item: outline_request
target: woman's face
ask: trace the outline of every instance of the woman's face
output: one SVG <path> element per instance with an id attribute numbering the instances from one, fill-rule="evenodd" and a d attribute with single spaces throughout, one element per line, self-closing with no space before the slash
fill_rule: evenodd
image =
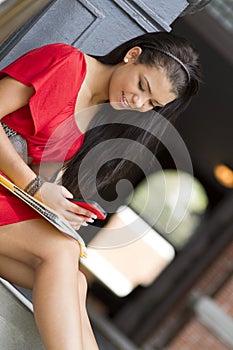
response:
<path id="1" fill-rule="evenodd" d="M 143 64 L 135 64 L 141 52 L 141 47 L 135 47 L 129 51 L 125 57 L 128 61 L 127 63 L 123 63 L 116 67 L 111 77 L 109 87 L 109 99 L 110 103 L 114 109 L 119 109 L 136 110 L 141 112 L 145 112 L 152 109 L 157 106 L 162 107 L 177 98 L 176 94 L 172 90 L 172 86 L 166 75 L 166 71 L 161 67 L 150 67 Z"/>

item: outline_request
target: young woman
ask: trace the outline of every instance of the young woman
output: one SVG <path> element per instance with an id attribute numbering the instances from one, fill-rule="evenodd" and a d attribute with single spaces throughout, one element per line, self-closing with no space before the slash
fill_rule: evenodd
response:
<path id="1" fill-rule="evenodd" d="M 141 141 L 145 145 L 150 144 L 151 138 L 143 128 L 132 135 L 130 126 L 122 129 L 113 124 L 108 130 L 104 125 L 87 131 L 89 125 L 100 113 L 99 106 L 108 100 L 113 111 L 107 118 L 116 117 L 126 110 L 131 117 L 142 118 L 142 124 L 147 122 L 146 114 L 155 111 L 159 112 L 168 119 L 183 111 L 190 101 L 193 95 L 197 93 L 200 79 L 200 71 L 197 53 L 185 39 L 166 33 L 149 33 L 128 41 L 102 57 L 94 57 L 82 53 L 72 46 L 63 44 L 52 44 L 30 51 L 1 71 L 0 86 L 0 118 L 3 123 L 0 127 L 0 171 L 18 186 L 60 213 L 76 230 L 97 218 L 90 212 L 71 203 L 67 198 L 78 196 L 83 187 L 89 188 L 92 168 L 91 164 L 78 181 L 78 169 L 84 156 L 101 140 L 116 137 L 130 137 Z M 69 350 L 78 349 L 93 350 L 98 348 L 94 338 L 85 308 L 86 290 L 85 278 L 79 270 L 79 250 L 76 242 L 59 232 L 30 208 L 4 189 L 0 187 L 0 276 L 14 283 L 33 290 L 33 298 L 35 318 L 46 349 L 54 350 L 58 349 Z M 27 141 L 28 151 L 28 165 L 18 155 L 5 133 L 6 125 L 21 135 Z M 121 177 L 125 169 L 124 159 L 118 161 L 113 167 L 107 167 L 97 181 L 97 188 L 101 188 Z M 65 169 L 62 180 L 63 186 L 49 181 L 53 174 L 64 165 Z M 156 123 L 156 118 L 148 123 Z"/>

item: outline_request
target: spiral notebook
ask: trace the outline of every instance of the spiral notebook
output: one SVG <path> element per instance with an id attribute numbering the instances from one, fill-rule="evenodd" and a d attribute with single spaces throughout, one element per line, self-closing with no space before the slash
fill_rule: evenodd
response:
<path id="1" fill-rule="evenodd" d="M 66 220 L 61 216 L 53 210 L 48 207 L 41 202 L 36 199 L 28 194 L 23 190 L 18 187 L 13 183 L 9 180 L 4 177 L 5 176 L 0 175 L 0 184 L 2 185 L 15 195 L 31 207 L 60 231 L 70 236 L 78 241 L 80 248 L 80 256 L 84 258 L 87 256 L 87 250 L 84 242 L 82 238 L 72 227 L 67 220 Z"/>

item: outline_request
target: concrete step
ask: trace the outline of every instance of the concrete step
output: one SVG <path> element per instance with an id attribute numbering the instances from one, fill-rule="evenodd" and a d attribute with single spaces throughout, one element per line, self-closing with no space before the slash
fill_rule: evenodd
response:
<path id="1" fill-rule="evenodd" d="M 34 318 L 32 312 L 17 299 L 0 281 L 0 350 L 45 350 L 35 324 Z"/>
<path id="2" fill-rule="evenodd" d="M 33 309 L 31 301 L 31 292 L 22 288 L 15 286 L 0 278 L 0 350 L 45 350 L 36 326 L 33 315 Z M 138 350 L 140 349 L 136 346 L 119 331 L 109 320 L 98 313 L 89 304 L 88 309 L 93 328 L 100 350 Z"/>

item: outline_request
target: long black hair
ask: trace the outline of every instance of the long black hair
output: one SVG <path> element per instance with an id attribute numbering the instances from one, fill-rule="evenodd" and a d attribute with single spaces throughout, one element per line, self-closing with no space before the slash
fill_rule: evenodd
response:
<path id="1" fill-rule="evenodd" d="M 164 67 L 168 78 L 178 98 L 163 107 L 156 107 L 151 111 L 143 113 L 134 111 L 114 110 L 109 104 L 100 109 L 92 121 L 86 133 L 84 142 L 80 150 L 66 165 L 62 178 L 62 184 L 67 188 L 77 197 L 94 198 L 95 193 L 127 176 L 133 168 L 133 164 L 142 156 L 142 145 L 151 150 L 151 162 L 148 158 L 146 163 L 151 163 L 158 147 L 159 134 L 164 132 L 167 123 L 161 123 L 160 115 L 172 122 L 180 113 L 186 109 L 192 98 L 198 91 L 201 79 L 201 73 L 198 54 L 192 45 L 185 39 L 170 33 L 160 32 L 143 34 L 120 45 L 104 56 L 92 56 L 102 63 L 108 65 L 115 65 L 122 62 L 127 52 L 135 46 L 140 46 L 142 50 L 136 64 L 144 64 L 151 67 Z M 82 167 L 89 154 L 91 154 L 89 162 Z M 123 148 L 119 158 L 119 149 L 122 144 Z M 126 147 L 122 140 L 129 140 Z M 93 172 L 97 176 L 93 181 Z M 112 141 L 119 140 L 118 144 Z"/>

